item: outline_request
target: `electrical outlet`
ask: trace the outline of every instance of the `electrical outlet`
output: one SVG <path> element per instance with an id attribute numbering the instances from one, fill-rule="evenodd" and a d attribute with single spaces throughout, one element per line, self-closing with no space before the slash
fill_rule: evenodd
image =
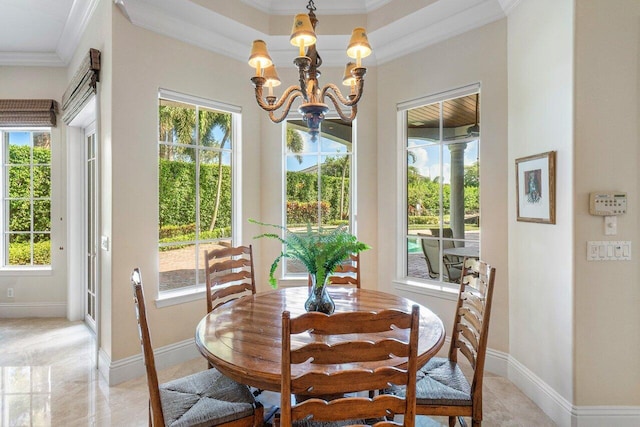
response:
<path id="1" fill-rule="evenodd" d="M 7 288 L 7 297 L 9 298 L 13 298 L 14 296 L 14 289 L 12 288 Z"/>

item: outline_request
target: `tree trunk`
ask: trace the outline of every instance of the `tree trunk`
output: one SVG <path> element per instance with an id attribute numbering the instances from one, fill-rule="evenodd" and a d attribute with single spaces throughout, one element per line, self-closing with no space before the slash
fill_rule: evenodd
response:
<path id="1" fill-rule="evenodd" d="M 210 233 L 214 230 L 217 219 L 220 203 L 221 195 L 222 173 L 222 150 L 226 142 L 230 136 L 230 126 L 225 131 L 225 133 L 221 143 L 219 156 L 218 161 L 218 174 L 216 194 L 216 199 L 214 207 L 214 211 L 212 217 L 209 229 Z"/>

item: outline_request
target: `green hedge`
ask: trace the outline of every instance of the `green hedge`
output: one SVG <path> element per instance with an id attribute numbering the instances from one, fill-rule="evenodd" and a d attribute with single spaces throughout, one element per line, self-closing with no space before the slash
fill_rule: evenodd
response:
<path id="1" fill-rule="evenodd" d="M 12 242 L 9 247 L 9 265 L 31 265 L 30 243 L 20 243 Z M 34 265 L 51 265 L 51 250 L 50 239 L 34 243 Z"/>
<path id="2" fill-rule="evenodd" d="M 167 243 L 191 241 L 195 241 L 195 224 L 189 224 L 181 227 L 172 226 L 162 227 L 160 230 L 160 243 Z M 221 228 L 216 228 L 212 231 L 204 230 L 200 231 L 199 236 L 200 240 L 209 240 L 227 238 L 231 236 L 231 227 L 223 227 Z M 189 246 L 189 244 L 185 244 L 159 248 L 162 251 L 170 250 Z"/>
<path id="3" fill-rule="evenodd" d="M 350 206 L 349 202 L 350 186 L 350 179 L 325 175 L 321 175 L 320 180 L 322 211 L 323 223 L 348 219 Z M 312 172 L 287 172 L 287 201 L 299 203 L 299 208 L 303 210 L 307 209 L 307 204 L 313 204 L 313 207 L 317 209 L 318 193 L 318 177 L 316 171 Z M 288 223 L 298 222 L 298 214 L 294 209 L 293 213 L 296 219 L 288 218 Z M 312 221 L 317 221 L 317 215 L 311 220 Z M 341 201 L 342 197 L 342 212 L 340 211 Z M 289 215 L 289 206 L 286 207 Z M 344 191 L 341 189 L 344 183 Z"/>
<path id="4" fill-rule="evenodd" d="M 160 227 L 171 226 L 182 226 L 195 223 L 195 163 L 160 159 L 159 164 L 159 219 Z M 201 230 L 209 229 L 215 206 L 217 184 L 218 180 L 218 164 L 200 164 L 200 208 Z M 222 181 L 221 198 L 215 228 L 231 227 L 231 167 L 223 165 L 221 169 L 222 173 Z"/>

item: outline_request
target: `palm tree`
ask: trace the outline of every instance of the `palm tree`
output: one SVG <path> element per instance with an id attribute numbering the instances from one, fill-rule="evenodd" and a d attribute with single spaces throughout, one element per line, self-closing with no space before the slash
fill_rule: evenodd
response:
<path id="1" fill-rule="evenodd" d="M 221 200 L 222 178 L 222 151 L 225 145 L 231 136 L 231 114 L 218 112 L 205 112 L 205 114 L 200 114 L 208 117 L 204 120 L 201 119 L 201 123 L 205 124 L 203 131 L 206 130 L 206 133 L 200 134 L 206 137 L 211 137 L 211 130 L 218 127 L 224 131 L 224 134 L 220 143 L 220 151 L 217 156 L 218 162 L 218 170 L 216 190 L 216 197 L 212 216 L 209 228 L 210 232 L 214 230 L 216 224 Z"/>
<path id="2" fill-rule="evenodd" d="M 304 142 L 300 132 L 290 127 L 287 127 L 286 136 L 286 144 L 287 148 L 290 152 L 295 153 L 295 157 L 298 161 L 300 165 L 303 159 L 299 153 L 303 152 L 304 146 Z"/>

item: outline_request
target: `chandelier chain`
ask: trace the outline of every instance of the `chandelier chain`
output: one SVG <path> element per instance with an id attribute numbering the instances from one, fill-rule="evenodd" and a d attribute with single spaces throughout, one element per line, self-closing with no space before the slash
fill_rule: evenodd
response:
<path id="1" fill-rule="evenodd" d="M 316 7 L 314 3 L 314 0 L 309 0 L 309 2 L 307 6 L 306 5 L 306 9 L 310 11 L 310 12 L 314 12 L 316 9 Z"/>

